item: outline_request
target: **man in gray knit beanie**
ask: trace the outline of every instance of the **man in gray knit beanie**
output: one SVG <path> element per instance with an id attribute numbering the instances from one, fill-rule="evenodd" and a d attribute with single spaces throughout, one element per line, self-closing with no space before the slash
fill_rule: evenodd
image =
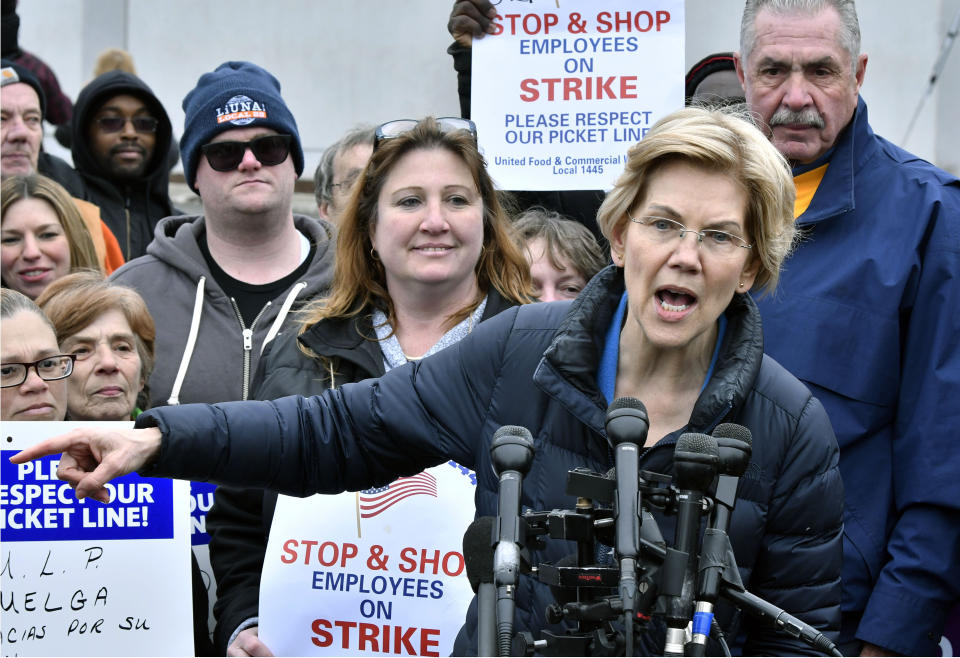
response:
<path id="1" fill-rule="evenodd" d="M 296 122 L 282 97 L 278 78 L 254 63 L 230 61 L 203 75 L 184 99 L 185 124 L 180 145 L 186 181 L 202 198 L 203 215 L 167 217 L 159 223 L 146 255 L 132 261 L 115 273 L 113 279 L 137 289 L 143 296 L 156 323 L 158 363 L 150 379 L 151 405 L 239 400 L 247 398 L 261 352 L 280 330 L 286 330 L 301 301 L 325 293 L 332 279 L 334 250 L 333 229 L 328 223 L 292 213 L 294 185 L 304 166 Z"/>

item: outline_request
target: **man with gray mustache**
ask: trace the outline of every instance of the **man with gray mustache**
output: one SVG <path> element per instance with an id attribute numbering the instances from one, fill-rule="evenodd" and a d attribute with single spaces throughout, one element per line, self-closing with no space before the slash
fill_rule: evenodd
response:
<path id="1" fill-rule="evenodd" d="M 860 32 L 854 0 L 747 0 L 741 27 L 741 47 L 734 59 L 749 108 L 768 126 L 770 139 L 791 163 L 797 192 L 795 215 L 803 237 L 793 256 L 785 262 L 777 297 L 757 300 L 762 314 L 766 352 L 807 384 L 829 413 L 840 447 L 840 468 L 846 492 L 845 513 L 841 650 L 846 655 L 936 655 L 946 616 L 960 596 L 960 456 L 955 440 L 960 423 L 960 187 L 958 179 L 874 134 L 868 122 L 867 107 L 860 95 L 868 58 L 860 52 Z"/>

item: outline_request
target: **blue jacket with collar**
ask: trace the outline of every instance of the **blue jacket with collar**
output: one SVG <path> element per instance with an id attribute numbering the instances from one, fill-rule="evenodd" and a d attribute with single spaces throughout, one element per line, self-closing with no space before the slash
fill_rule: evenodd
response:
<path id="1" fill-rule="evenodd" d="M 613 464 L 604 429 L 607 402 L 596 386 L 596 367 L 607 328 L 624 288 L 622 269 L 611 266 L 596 276 L 573 303 L 535 304 L 508 310 L 481 324 L 467 339 L 421 362 L 395 369 L 380 378 L 343 386 L 315 397 L 156 409 L 143 414 L 137 424 L 160 426 L 164 436 L 161 452 L 148 474 L 263 486 L 295 495 L 358 489 L 380 485 L 452 458 L 477 472 L 477 514 L 495 516 L 497 484 L 489 456 L 489 439 L 502 424 L 518 424 L 531 429 L 537 453 L 523 484 L 523 506 L 537 510 L 573 509 L 576 499 L 565 494 L 566 471 L 580 465 L 601 472 Z M 837 445 L 821 405 L 800 382 L 763 354 L 759 316 L 750 297 L 736 294 L 726 312 L 728 325 L 714 373 L 696 405 L 686 431 L 709 431 L 722 420 L 749 426 L 754 436 L 751 465 L 741 482 L 730 533 L 743 581 L 750 590 L 833 636 L 839 627 L 842 497 Z M 547 587 L 524 575 L 517 591 L 517 630 L 547 628 L 544 607 L 554 600 Z M 746 632 L 745 655 L 813 654 L 812 650 L 789 636 L 776 634 L 744 618 L 740 627 Z M 640 467 L 670 474 L 677 431 L 644 452 Z M 556 541 L 532 555 L 531 562 L 557 561 L 572 550 L 568 542 Z M 476 616 L 472 605 L 455 652 L 466 653 L 475 643 Z"/>
<path id="2" fill-rule="evenodd" d="M 854 118 L 837 143 L 824 176 L 807 210 L 797 219 L 803 238 L 795 254 L 785 263 L 777 295 L 757 301 L 763 318 L 766 351 L 811 388 L 828 412 L 840 446 L 840 467 L 846 492 L 844 543 L 844 613 L 864 613 L 856 637 L 905 655 L 934 655 L 950 603 L 960 597 L 960 451 L 956 446 L 960 412 L 960 180 L 875 135 L 869 127 L 866 104 L 860 99 Z"/>

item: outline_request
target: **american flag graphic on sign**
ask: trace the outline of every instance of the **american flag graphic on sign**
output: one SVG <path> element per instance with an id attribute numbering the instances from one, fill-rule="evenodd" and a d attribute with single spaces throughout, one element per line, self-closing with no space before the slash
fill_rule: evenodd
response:
<path id="1" fill-rule="evenodd" d="M 359 492 L 359 512 L 361 518 L 371 518 L 385 511 L 401 500 L 416 495 L 426 495 L 437 497 L 437 485 L 435 477 L 428 473 L 424 472 L 414 476 L 400 478 L 386 486 L 366 490 Z"/>

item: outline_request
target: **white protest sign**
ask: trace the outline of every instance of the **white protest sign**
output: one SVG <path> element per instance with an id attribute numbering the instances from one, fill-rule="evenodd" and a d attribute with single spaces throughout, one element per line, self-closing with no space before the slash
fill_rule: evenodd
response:
<path id="1" fill-rule="evenodd" d="M 501 0 L 497 5 L 496 32 L 472 41 L 471 117 L 477 125 L 479 144 L 498 188 L 512 190 L 610 189 L 624 168 L 627 149 L 639 141 L 659 118 L 684 106 L 684 5 L 683 0 Z"/>
<path id="2" fill-rule="evenodd" d="M 273 520 L 261 581 L 259 612 L 259 638 L 277 655 L 369 656 L 378 654 L 435 656 L 450 655 L 473 593 L 466 575 L 462 549 L 463 534 L 474 518 L 475 473 L 451 461 L 372 491 L 298 499 L 280 495 Z"/>
<path id="3" fill-rule="evenodd" d="M 2 603 L 2 655 L 32 656 L 193 655 L 188 483 L 128 475 L 108 483 L 113 498 L 108 506 L 89 499 L 77 501 L 70 486 L 55 477 L 59 455 L 19 465 L 10 464 L 9 456 L 43 439 L 89 423 L 35 422 L 4 422 L 0 424 L 0 544 L 0 599 Z M 106 426 L 131 427 L 131 422 L 101 423 Z"/>

